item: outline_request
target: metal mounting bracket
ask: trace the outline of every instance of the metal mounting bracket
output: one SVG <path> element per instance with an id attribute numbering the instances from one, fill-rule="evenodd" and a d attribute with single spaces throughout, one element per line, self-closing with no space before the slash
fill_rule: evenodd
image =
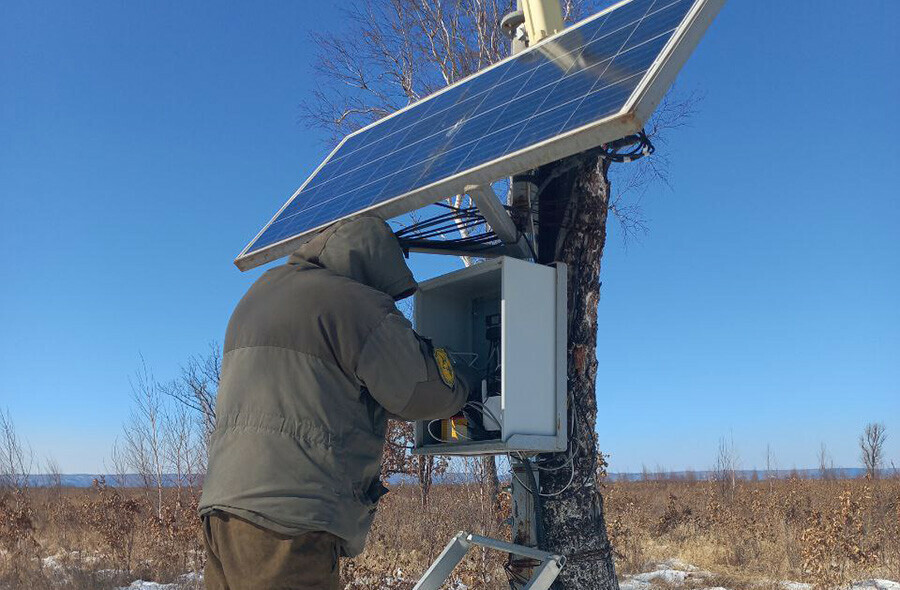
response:
<path id="1" fill-rule="evenodd" d="M 453 570 L 462 560 L 471 546 L 475 545 L 533 559 L 541 563 L 535 568 L 534 574 L 522 590 L 548 590 L 565 564 L 566 557 L 546 552 L 530 547 L 522 546 L 461 531 L 451 540 L 434 563 L 429 568 L 412 590 L 438 590 L 449 577 Z"/>
<path id="2" fill-rule="evenodd" d="M 465 192 L 469 195 L 483 217 L 494 232 L 506 246 L 506 255 L 521 259 L 527 259 L 531 257 L 530 252 L 525 236 L 519 233 L 512 218 L 497 198 L 492 188 L 488 185 L 470 185 L 465 187 Z"/>
<path id="3" fill-rule="evenodd" d="M 500 29 L 511 39 L 516 38 L 520 27 L 525 24 L 525 16 L 523 10 L 516 10 L 503 16 L 500 22 Z M 524 36 L 524 29 L 521 34 Z"/>

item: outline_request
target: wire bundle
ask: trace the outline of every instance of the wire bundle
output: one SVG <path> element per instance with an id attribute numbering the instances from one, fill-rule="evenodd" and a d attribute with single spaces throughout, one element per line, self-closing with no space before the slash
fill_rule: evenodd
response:
<path id="1" fill-rule="evenodd" d="M 602 156 L 613 162 L 618 163 L 632 162 L 645 156 L 648 156 L 654 153 L 655 148 L 643 129 L 636 134 L 628 136 L 601 146 Z"/>
<path id="2" fill-rule="evenodd" d="M 487 228 L 484 217 L 479 214 L 476 207 L 457 208 L 444 203 L 436 203 L 436 205 L 448 209 L 447 212 L 410 225 L 397 231 L 396 235 L 400 241 L 402 246 L 407 249 L 419 246 L 438 246 L 450 249 L 464 249 L 474 250 L 487 249 L 500 244 L 500 240 L 493 231 L 489 230 L 470 235 L 465 237 L 436 240 L 436 238 L 443 238 L 446 234 L 476 229 L 481 226 Z"/>

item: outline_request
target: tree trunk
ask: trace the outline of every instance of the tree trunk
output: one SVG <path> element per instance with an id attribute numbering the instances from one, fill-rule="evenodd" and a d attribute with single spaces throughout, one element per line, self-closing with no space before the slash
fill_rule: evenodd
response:
<path id="1" fill-rule="evenodd" d="M 608 174 L 609 161 L 586 158 L 574 170 L 574 181 L 566 195 L 571 205 L 561 222 L 564 233 L 558 259 L 568 265 L 568 371 L 569 418 L 575 421 L 572 441 L 574 478 L 570 487 L 558 496 L 544 498 L 542 511 L 545 549 L 570 557 L 559 578 L 559 585 L 566 590 L 618 590 L 612 550 L 608 539 L 602 497 L 596 479 L 597 457 L 596 421 L 597 417 L 596 383 L 597 369 L 596 345 L 597 327 L 597 310 L 600 292 L 599 274 L 605 241 L 610 189 Z M 566 487 L 571 472 L 567 469 L 541 472 L 541 487 L 544 493 L 553 493 Z"/>
<path id="2" fill-rule="evenodd" d="M 493 521 L 497 521 L 500 517 L 500 484 L 495 459 L 493 455 L 488 455 L 481 458 L 483 479 L 482 484 L 488 496 L 490 516 Z"/>
<path id="3" fill-rule="evenodd" d="M 418 457 L 418 476 L 420 491 L 420 498 L 421 506 L 424 511 L 428 506 L 429 494 L 433 479 L 434 457 L 430 455 Z"/>

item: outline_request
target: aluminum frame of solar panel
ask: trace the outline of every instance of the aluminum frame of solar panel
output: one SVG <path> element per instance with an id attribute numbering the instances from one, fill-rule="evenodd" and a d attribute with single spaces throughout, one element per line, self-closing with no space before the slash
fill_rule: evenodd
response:
<path id="1" fill-rule="evenodd" d="M 540 52 L 552 55 L 554 48 L 565 50 L 566 35 L 608 15 L 632 5 L 639 5 L 642 0 L 624 0 L 530 47 L 524 52 L 511 56 L 484 69 L 345 137 L 235 259 L 235 264 L 242 270 L 247 270 L 289 254 L 321 229 L 339 220 L 367 213 L 386 218 L 397 216 L 465 191 L 466 186 L 484 184 L 573 155 L 638 131 L 652 114 L 679 71 L 726 0 L 695 0 L 683 18 L 630 93 L 621 108 L 612 114 L 532 144 L 524 143 L 510 153 L 501 153 L 492 159 L 468 168 L 461 168 L 447 176 L 435 175 L 431 182 L 362 208 L 326 214 L 325 203 L 303 210 L 311 224 L 307 229 L 288 235 L 258 249 L 252 247 L 292 204 L 324 167 L 346 156 L 332 160 L 342 149 L 366 132 L 381 133 L 381 137 L 375 136 L 357 151 L 373 150 L 378 140 L 388 136 L 395 125 L 413 109 L 439 108 L 441 97 L 468 84 L 473 89 L 490 82 L 490 72 L 504 67 L 511 68 L 527 53 Z M 454 120 L 448 111 L 458 107 L 464 109 L 463 101 L 457 101 L 439 113 Z M 362 186 L 352 185 L 362 177 L 356 176 L 342 181 L 351 183 L 351 193 L 364 190 Z M 392 177 L 386 185 L 377 188 L 390 194 Z M 662 0 L 661 7 L 677 4 L 677 0 Z M 407 150 L 404 154 L 413 158 L 412 145 L 397 151 Z M 447 154 L 438 152 L 429 168 Z M 531 94 L 529 90 L 518 87 L 513 93 Z M 493 136 L 489 128 L 477 141 Z M 354 203 L 347 196 L 342 207 L 350 207 Z M 537 115 L 544 116 L 559 107 L 554 107 Z M 491 92 L 496 87 L 486 86 L 481 91 Z M 317 210 L 322 214 L 318 223 L 315 217 Z M 406 133 L 413 135 L 414 122 Z M 499 110 L 513 103 L 498 104 Z M 457 124 L 461 126 L 472 120 L 467 119 Z"/>

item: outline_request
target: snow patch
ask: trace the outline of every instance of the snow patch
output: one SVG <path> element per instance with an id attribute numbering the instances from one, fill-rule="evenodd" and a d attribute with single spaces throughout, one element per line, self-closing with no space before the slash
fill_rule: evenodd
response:
<path id="1" fill-rule="evenodd" d="M 632 579 L 642 582 L 647 582 L 658 581 L 674 585 L 680 585 L 684 584 L 685 580 L 696 575 L 695 573 L 679 570 L 667 568 L 635 575 Z"/>
<path id="2" fill-rule="evenodd" d="M 676 558 L 672 558 L 653 566 L 659 569 L 666 569 L 679 570 L 687 572 L 700 572 L 700 568 Z M 709 575 L 709 572 L 702 572 L 702 575 Z"/>
<path id="3" fill-rule="evenodd" d="M 54 572 L 60 572 L 64 571 L 64 566 L 60 563 L 58 554 L 53 556 L 49 556 L 42 559 L 42 563 L 43 567 Z"/>
<path id="4" fill-rule="evenodd" d="M 650 571 L 627 576 L 619 583 L 620 590 L 659 590 L 660 585 L 677 588 L 686 587 L 698 588 L 697 582 L 713 576 L 714 574 L 677 559 L 670 559 L 663 562 L 652 565 Z M 871 579 L 855 582 L 850 586 L 849 590 L 900 590 L 900 582 L 883 579 Z M 782 590 L 813 590 L 813 585 L 806 583 L 785 580 L 776 582 Z M 727 590 L 729 589 L 717 586 L 700 588 L 698 590 Z"/>
<path id="5" fill-rule="evenodd" d="M 202 573 L 192 572 L 180 576 L 177 583 L 165 584 L 149 581 L 137 580 L 133 582 L 128 586 L 119 587 L 115 590 L 184 590 L 187 588 L 199 588 L 202 583 L 203 578 Z"/>
<path id="6" fill-rule="evenodd" d="M 116 590 L 180 590 L 178 585 L 174 584 L 160 584 L 156 582 L 149 582 L 141 580 L 133 581 L 129 586 L 120 587 Z"/>
<path id="7" fill-rule="evenodd" d="M 708 572 L 701 570 L 697 567 L 677 559 L 670 559 L 654 565 L 654 570 L 625 577 L 619 584 L 621 590 L 652 590 L 655 582 L 675 586 L 683 586 L 687 580 L 704 578 L 713 575 Z M 893 589 L 870 589 L 874 590 L 895 590 Z M 716 590 L 726 590 L 717 588 Z"/>
<path id="8" fill-rule="evenodd" d="M 619 586 L 625 590 L 648 590 L 655 582 L 675 586 L 682 586 L 689 580 L 703 579 L 712 575 L 710 572 L 704 571 L 695 566 L 676 559 L 670 559 L 654 565 L 654 570 L 627 577 Z M 875 590 L 894 590 L 892 589 L 871 589 Z"/>
<path id="9" fill-rule="evenodd" d="M 650 590 L 653 585 L 648 582 L 641 581 L 628 578 L 619 583 L 620 590 Z"/>
<path id="10" fill-rule="evenodd" d="M 882 579 L 872 579 L 870 580 L 866 580 L 853 583 L 851 587 L 852 590 L 900 590 L 900 583 L 893 581 Z"/>

